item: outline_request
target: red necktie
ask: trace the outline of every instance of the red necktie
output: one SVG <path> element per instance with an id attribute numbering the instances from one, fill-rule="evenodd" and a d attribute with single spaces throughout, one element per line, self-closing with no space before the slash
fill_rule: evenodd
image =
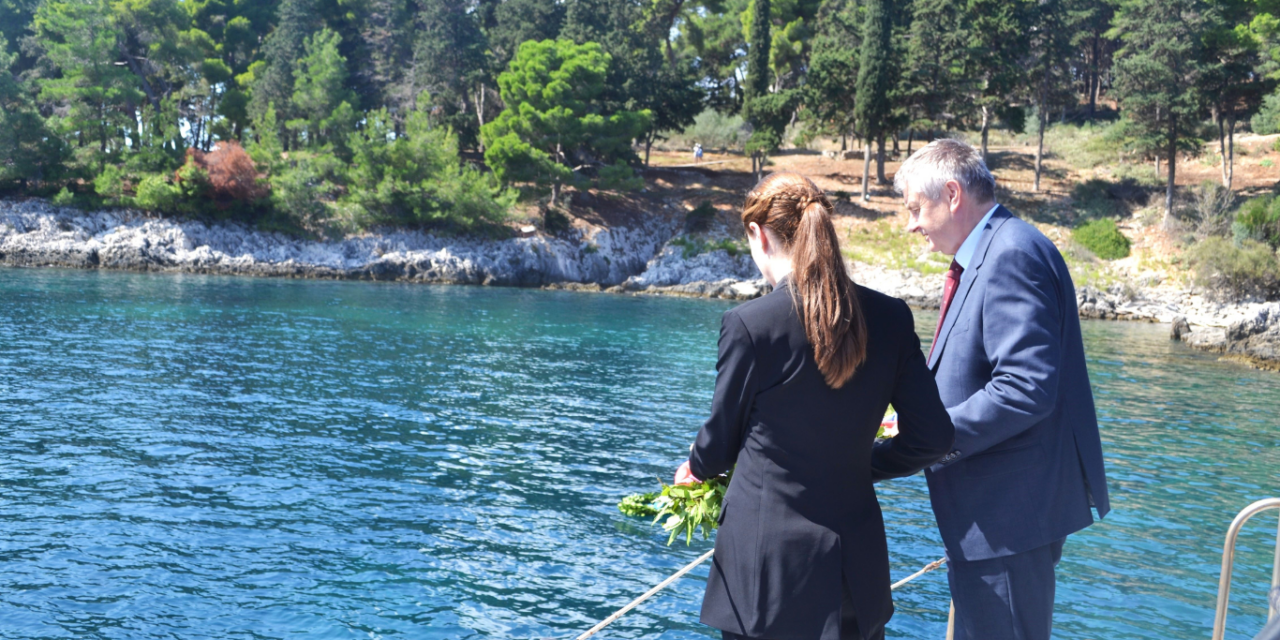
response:
<path id="1" fill-rule="evenodd" d="M 964 269 L 954 258 L 945 277 L 943 296 L 938 323 L 930 350 L 930 358 L 934 348 L 937 344 L 941 329 L 956 291 Z"/>

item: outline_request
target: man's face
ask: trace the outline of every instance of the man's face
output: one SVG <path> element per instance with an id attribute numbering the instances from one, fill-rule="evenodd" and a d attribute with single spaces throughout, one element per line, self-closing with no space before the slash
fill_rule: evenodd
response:
<path id="1" fill-rule="evenodd" d="M 909 233 L 917 232 L 924 236 L 929 243 L 929 250 L 949 255 L 955 254 L 967 236 L 962 224 L 955 214 L 959 203 L 959 193 L 954 182 L 948 182 L 942 191 L 940 199 L 934 201 L 907 185 L 904 191 L 904 204 L 909 214 L 907 229 Z"/>

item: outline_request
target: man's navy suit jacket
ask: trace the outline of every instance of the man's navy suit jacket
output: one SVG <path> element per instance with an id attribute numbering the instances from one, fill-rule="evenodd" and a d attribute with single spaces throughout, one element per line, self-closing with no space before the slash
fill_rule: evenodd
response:
<path id="1" fill-rule="evenodd" d="M 736 468 L 726 493 L 700 620 L 708 625 L 742 635 L 773 640 L 836 640 L 841 637 L 841 598 L 844 585 L 851 591 L 861 633 L 869 638 L 892 616 L 888 549 L 873 480 L 914 474 L 951 451 L 953 430 L 915 333 L 911 312 L 905 302 L 862 287 L 855 287 L 869 332 L 866 357 L 852 378 L 839 389 L 829 388 L 819 370 L 786 283 L 771 293 L 726 312 L 722 321 L 719 362 L 711 415 L 698 434 L 689 461 L 694 476 L 705 479 Z M 873 449 L 876 433 L 889 403 L 900 413 L 900 435 Z"/>
<path id="2" fill-rule="evenodd" d="M 1001 206 L 990 218 L 970 265 L 964 271 L 928 362 L 956 430 L 952 452 L 926 471 L 932 504 L 948 554 L 953 560 L 970 561 L 1011 555 L 1043 546 L 1092 524 L 1091 504 L 1102 518 L 1110 510 L 1100 437 L 1086 364 L 1073 282 L 1058 249 L 1042 233 Z"/>

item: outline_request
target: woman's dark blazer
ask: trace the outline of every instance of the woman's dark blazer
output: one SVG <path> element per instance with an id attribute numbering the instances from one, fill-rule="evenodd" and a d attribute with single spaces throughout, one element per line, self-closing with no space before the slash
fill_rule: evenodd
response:
<path id="1" fill-rule="evenodd" d="M 725 499 L 701 616 L 703 624 L 749 637 L 776 640 L 838 640 L 843 580 L 853 597 L 860 630 L 868 638 L 892 616 L 887 542 L 873 481 L 909 475 L 937 461 L 951 449 L 954 429 L 923 356 L 908 306 L 902 301 L 860 286 L 856 288 L 869 333 L 866 360 L 840 390 L 830 388 L 817 368 L 785 280 L 772 293 L 723 314 L 712 414 L 699 433 L 689 459 L 692 474 L 703 479 L 736 469 Z M 875 445 L 874 437 L 890 401 L 899 413 L 898 437 Z"/>

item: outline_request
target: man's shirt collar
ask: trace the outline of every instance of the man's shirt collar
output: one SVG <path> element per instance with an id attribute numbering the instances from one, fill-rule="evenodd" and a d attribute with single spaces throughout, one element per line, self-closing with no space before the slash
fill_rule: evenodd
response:
<path id="1" fill-rule="evenodd" d="M 990 209 L 970 233 L 956 253 L 954 257 L 955 261 L 963 268 L 967 268 L 971 262 L 976 251 L 982 235 L 989 221 L 1000 205 L 996 204 Z"/>

